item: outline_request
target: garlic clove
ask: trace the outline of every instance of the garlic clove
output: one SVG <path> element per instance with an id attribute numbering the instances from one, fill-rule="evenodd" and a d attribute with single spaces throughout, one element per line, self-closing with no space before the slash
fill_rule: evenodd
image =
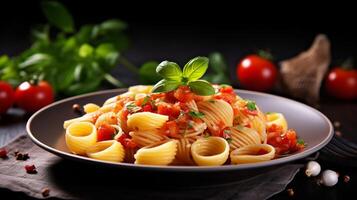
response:
<path id="1" fill-rule="evenodd" d="M 315 161 L 309 161 L 306 167 L 305 173 L 308 177 L 312 176 L 316 176 L 319 175 L 320 171 L 321 171 L 321 167 L 319 163 Z"/>
<path id="2" fill-rule="evenodd" d="M 338 180 L 338 174 L 334 171 L 330 170 L 326 170 L 322 172 L 321 180 L 322 184 L 324 184 L 326 186 L 331 187 L 337 184 Z"/>

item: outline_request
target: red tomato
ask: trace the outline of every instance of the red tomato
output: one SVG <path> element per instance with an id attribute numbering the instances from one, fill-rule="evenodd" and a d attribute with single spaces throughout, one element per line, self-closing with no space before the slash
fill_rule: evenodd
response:
<path id="1" fill-rule="evenodd" d="M 150 105 L 152 104 L 147 104 L 143 106 L 142 109 L 143 112 L 152 112 L 153 110 L 152 106 Z"/>
<path id="2" fill-rule="evenodd" d="M 357 70 L 349 70 L 341 68 L 335 68 L 329 72 L 325 85 L 328 93 L 332 96 L 342 99 L 349 100 L 356 99 L 357 97 Z"/>
<path id="3" fill-rule="evenodd" d="M 180 112 L 180 109 L 179 105 L 172 105 L 168 103 L 163 102 L 159 102 L 161 103 L 157 106 L 157 113 L 159 114 L 166 115 L 174 119 L 175 119 L 179 116 Z"/>
<path id="4" fill-rule="evenodd" d="M 133 149 L 137 147 L 137 144 L 133 141 L 129 137 L 126 133 L 124 133 L 116 140 L 119 142 L 126 148 Z"/>
<path id="5" fill-rule="evenodd" d="M 13 105 L 14 101 L 14 91 L 11 85 L 3 81 L 0 81 L 0 114 L 4 113 Z"/>
<path id="6" fill-rule="evenodd" d="M 175 90 L 174 95 L 175 98 L 181 102 L 188 102 L 192 100 L 193 100 L 194 96 L 194 95 L 191 91 L 188 86 L 180 86 L 179 88 Z"/>
<path id="7" fill-rule="evenodd" d="M 179 128 L 176 122 L 174 121 L 168 121 L 168 123 L 167 121 L 161 129 L 161 132 L 165 135 L 176 138 L 180 137 L 179 136 Z"/>
<path id="8" fill-rule="evenodd" d="M 54 95 L 53 90 L 51 86 L 48 82 L 44 81 L 40 81 L 37 85 L 30 84 L 29 82 L 24 82 L 18 86 L 18 87 L 15 92 L 15 101 L 18 106 L 28 112 L 34 112 L 47 105 L 53 102 L 54 100 Z"/>
<path id="9" fill-rule="evenodd" d="M 264 58 L 257 55 L 249 55 L 242 60 L 237 66 L 237 70 L 236 71 L 238 79 L 241 85 L 246 88 L 251 90 L 262 91 L 267 91 L 271 90 L 274 86 L 277 80 L 277 69 L 275 65 L 269 60 Z"/>
<path id="10" fill-rule="evenodd" d="M 106 124 L 102 124 L 98 129 L 97 138 L 98 141 L 108 140 L 112 140 L 116 131 L 112 126 Z"/>

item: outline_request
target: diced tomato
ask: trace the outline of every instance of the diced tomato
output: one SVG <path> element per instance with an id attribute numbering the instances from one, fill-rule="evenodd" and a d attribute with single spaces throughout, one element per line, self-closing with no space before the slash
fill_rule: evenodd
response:
<path id="1" fill-rule="evenodd" d="M 174 96 L 178 101 L 183 102 L 188 102 L 192 100 L 193 100 L 194 96 L 194 95 L 191 91 L 188 86 L 180 86 L 179 88 L 175 90 L 174 95 Z"/>
<path id="2" fill-rule="evenodd" d="M 285 133 L 283 133 L 283 131 L 282 127 L 274 124 L 272 126 L 268 127 L 267 132 L 268 130 L 267 139 L 267 143 L 275 147 L 277 155 L 278 154 L 279 155 L 287 153 L 291 153 L 296 151 L 302 149 L 304 146 L 297 143 L 297 136 L 295 131 L 290 129 Z"/>
<path id="3" fill-rule="evenodd" d="M 233 109 L 234 116 L 238 116 L 240 112 L 239 107 L 234 107 L 236 106 L 232 107 Z"/>
<path id="4" fill-rule="evenodd" d="M 174 103 L 176 102 L 176 97 L 175 99 L 174 92 L 176 91 L 171 91 L 167 93 L 165 93 L 165 102 Z"/>
<path id="5" fill-rule="evenodd" d="M 143 106 L 142 109 L 143 112 L 152 112 L 153 110 L 152 106 L 150 105 L 152 104 L 147 104 Z"/>
<path id="6" fill-rule="evenodd" d="M 133 141 L 129 137 L 126 133 L 124 133 L 116 140 L 119 142 L 126 148 L 132 149 L 137 147 L 137 144 Z"/>
<path id="7" fill-rule="evenodd" d="M 257 116 L 258 114 L 258 110 L 249 110 L 248 108 L 244 108 L 243 111 L 245 114 Z"/>
<path id="8" fill-rule="evenodd" d="M 162 134 L 163 134 L 170 137 L 178 138 L 179 136 L 179 128 L 176 122 L 174 121 L 169 121 L 164 124 L 164 125 L 161 129 Z"/>
<path id="9" fill-rule="evenodd" d="M 98 129 L 97 136 L 97 140 L 100 141 L 108 140 L 112 140 L 116 131 L 113 127 L 107 124 L 102 124 Z"/>
<path id="10" fill-rule="evenodd" d="M 122 113 L 122 118 L 125 122 L 127 120 L 129 113 L 130 112 L 126 109 L 124 109 Z"/>
<path id="11" fill-rule="evenodd" d="M 224 86 L 222 87 L 221 87 L 219 91 L 222 93 L 233 93 L 234 95 L 234 91 L 232 87 L 230 86 Z"/>
<path id="12" fill-rule="evenodd" d="M 160 114 L 169 116 L 172 119 L 176 119 L 179 115 L 181 110 L 179 106 L 175 104 L 173 105 L 164 102 L 160 102 L 160 103 L 157 107 L 157 113 Z"/>
<path id="13" fill-rule="evenodd" d="M 221 93 L 217 94 L 213 97 L 216 99 L 220 99 L 225 101 L 230 104 L 233 104 L 234 103 L 236 99 L 236 95 L 233 93 Z"/>
<path id="14" fill-rule="evenodd" d="M 224 131 L 226 127 L 226 124 L 222 121 L 221 121 L 214 127 L 212 128 L 214 129 L 210 129 L 210 131 L 213 137 L 214 136 L 223 137 L 224 135 Z"/>

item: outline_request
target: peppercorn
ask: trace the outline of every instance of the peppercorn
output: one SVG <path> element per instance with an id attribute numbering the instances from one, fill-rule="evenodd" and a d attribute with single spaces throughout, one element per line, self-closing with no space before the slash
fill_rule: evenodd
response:
<path id="1" fill-rule="evenodd" d="M 294 190 L 292 188 L 288 188 L 290 189 L 287 189 L 287 192 L 289 196 L 294 196 Z"/>
<path id="2" fill-rule="evenodd" d="M 350 176 L 346 175 L 344 177 L 344 182 L 347 183 L 350 181 Z"/>
<path id="3" fill-rule="evenodd" d="M 44 197 L 48 197 L 50 193 L 50 189 L 48 188 L 44 188 L 42 191 L 42 196 Z"/>
<path id="4" fill-rule="evenodd" d="M 5 148 L 1 148 L 0 151 L 0 158 L 4 158 L 2 159 L 7 158 L 7 150 Z"/>
<path id="5" fill-rule="evenodd" d="M 83 112 L 82 107 L 78 104 L 73 104 L 72 108 L 74 112 L 78 113 L 79 114 L 83 114 Z"/>
<path id="6" fill-rule="evenodd" d="M 37 171 L 35 165 L 25 165 L 25 169 L 28 174 L 37 174 Z"/>

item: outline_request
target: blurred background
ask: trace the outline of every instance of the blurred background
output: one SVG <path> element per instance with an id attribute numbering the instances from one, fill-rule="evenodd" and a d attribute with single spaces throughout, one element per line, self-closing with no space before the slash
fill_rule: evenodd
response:
<path id="1" fill-rule="evenodd" d="M 219 51 L 224 54 L 233 72 L 238 61 L 244 56 L 261 48 L 270 49 L 277 61 L 291 57 L 309 47 L 317 33 L 326 33 L 332 42 L 332 63 L 340 62 L 348 57 L 357 55 L 355 20 L 353 7 L 346 4 L 336 5 L 328 5 L 328 3 L 308 3 L 301 1 L 295 1 L 286 3 L 258 2 L 246 3 L 248 2 L 228 3 L 223 1 L 203 2 L 172 1 L 168 2 L 112 1 L 74 1 L 66 0 L 62 2 L 68 9 L 73 16 L 77 28 L 84 24 L 95 24 L 111 18 L 118 18 L 128 23 L 127 35 L 129 36 L 131 47 L 124 53 L 132 62 L 139 65 L 148 60 L 158 60 L 169 59 L 184 64 L 188 59 L 198 55 L 206 55 L 213 51 Z M 5 1 L 2 6 L 0 25 L 1 29 L 0 36 L 0 54 L 16 54 L 22 51 L 30 45 L 30 30 L 37 24 L 46 23 L 46 19 L 42 13 L 40 1 L 36 0 L 28 1 L 18 1 Z"/>

